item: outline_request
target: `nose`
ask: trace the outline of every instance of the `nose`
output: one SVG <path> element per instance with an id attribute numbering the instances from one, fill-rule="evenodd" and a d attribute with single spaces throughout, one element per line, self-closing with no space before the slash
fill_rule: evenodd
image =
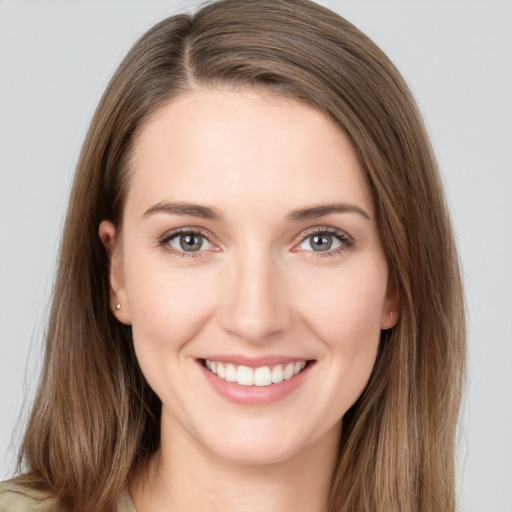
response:
<path id="1" fill-rule="evenodd" d="M 222 318 L 223 327 L 227 332 L 253 344 L 261 344 L 274 338 L 288 328 L 291 318 L 291 313 L 282 278 L 282 273 L 276 263 L 270 255 L 253 252 L 249 255 L 238 258 L 225 282 L 224 297 L 225 297 Z"/>

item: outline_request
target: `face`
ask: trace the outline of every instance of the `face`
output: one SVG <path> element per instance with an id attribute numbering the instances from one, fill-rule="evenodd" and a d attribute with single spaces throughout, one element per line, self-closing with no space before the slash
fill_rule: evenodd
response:
<path id="1" fill-rule="evenodd" d="M 388 269 L 378 233 L 372 200 L 359 160 L 343 133 L 318 111 L 295 101 L 247 92 L 205 90 L 180 97 L 164 107 L 142 128 L 136 140 L 121 235 L 116 242 L 114 225 L 106 221 L 101 224 L 100 235 L 111 257 L 112 308 L 119 321 L 132 325 L 135 349 L 143 374 L 162 402 L 162 439 L 180 432 L 182 437 L 225 459 L 246 463 L 275 462 L 289 458 L 323 439 L 338 438 L 342 416 L 363 392 L 375 362 L 381 329 L 390 328 L 396 315 L 394 296 L 388 284 Z"/>

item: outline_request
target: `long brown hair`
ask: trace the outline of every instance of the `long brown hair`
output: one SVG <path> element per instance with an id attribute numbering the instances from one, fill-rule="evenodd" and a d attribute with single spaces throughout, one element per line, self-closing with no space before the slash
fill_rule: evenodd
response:
<path id="1" fill-rule="evenodd" d="M 131 146 L 136 131 L 163 105 L 179 94 L 202 87 L 256 88 L 311 104 L 335 122 L 350 140 L 362 163 L 374 198 L 383 245 L 400 300 L 400 318 L 394 329 L 382 332 L 380 348 L 373 374 L 362 396 L 343 418 L 342 441 L 330 499 L 331 511 L 451 512 L 455 509 L 454 440 L 465 360 L 465 322 L 460 273 L 450 222 L 433 153 L 415 102 L 398 71 L 374 43 L 345 19 L 307 0 L 223 0 L 209 4 L 193 15 L 177 15 L 158 23 L 135 44 L 115 73 L 95 113 L 81 153 L 66 220 L 46 340 L 46 351 L 42 376 L 19 458 L 38 484 L 78 511 L 112 511 L 134 469 L 142 467 L 159 446 L 160 402 L 143 377 L 134 354 L 130 328 L 119 323 L 110 312 L 108 262 L 97 232 L 101 220 L 110 219 L 121 229 L 122 210 L 128 184 Z"/>

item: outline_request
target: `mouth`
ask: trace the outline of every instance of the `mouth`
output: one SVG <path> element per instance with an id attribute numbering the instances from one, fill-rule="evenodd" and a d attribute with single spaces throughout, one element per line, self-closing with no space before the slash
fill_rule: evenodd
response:
<path id="1" fill-rule="evenodd" d="M 225 381 L 231 383 L 236 383 L 243 386 L 269 387 L 292 379 L 314 363 L 314 360 L 300 360 L 292 361 L 281 364 L 265 365 L 254 367 L 201 358 L 200 362 L 202 366 L 212 374 Z"/>

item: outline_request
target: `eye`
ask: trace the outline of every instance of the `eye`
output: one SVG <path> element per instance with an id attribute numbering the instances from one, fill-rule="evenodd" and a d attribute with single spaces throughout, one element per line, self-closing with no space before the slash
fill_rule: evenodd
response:
<path id="1" fill-rule="evenodd" d="M 205 237 L 198 233 L 184 233 L 175 235 L 168 240 L 168 244 L 174 249 L 187 252 L 193 252 L 210 249 L 212 245 Z"/>
<path id="2" fill-rule="evenodd" d="M 172 252 L 181 256 L 198 256 L 200 252 L 211 250 L 214 248 L 213 244 L 201 233 L 197 231 L 187 230 L 181 230 L 167 235 L 160 241 L 160 245 L 165 247 Z"/>
<path id="3" fill-rule="evenodd" d="M 301 241 L 296 250 L 308 251 L 318 253 L 323 253 L 324 256 L 335 254 L 350 246 L 352 242 L 348 235 L 340 231 L 326 228 L 322 228 L 316 230 L 308 235 Z"/>

